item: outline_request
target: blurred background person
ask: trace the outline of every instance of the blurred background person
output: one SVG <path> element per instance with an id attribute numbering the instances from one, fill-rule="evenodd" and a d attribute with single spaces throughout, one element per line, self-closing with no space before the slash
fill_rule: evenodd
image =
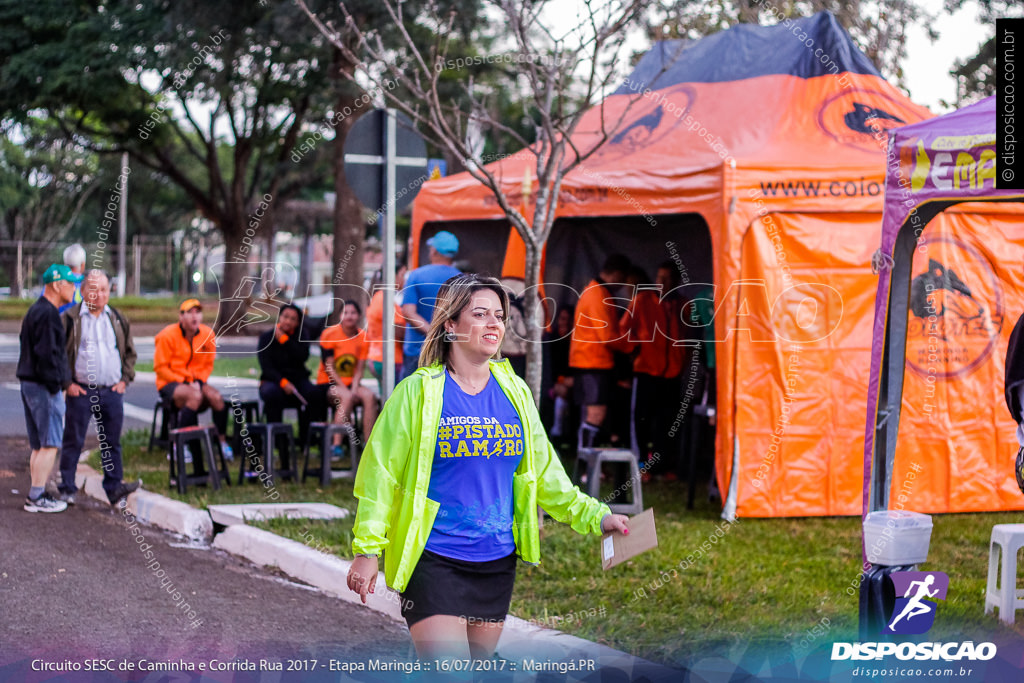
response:
<path id="1" fill-rule="evenodd" d="M 628 259 L 621 253 L 608 256 L 596 277 L 590 281 L 582 293 L 577 304 L 569 352 L 569 363 L 574 373 L 574 398 L 582 410 L 579 442 L 582 447 L 589 447 L 610 441 L 610 435 L 603 430 L 615 387 L 615 353 L 630 351 L 626 336 L 620 333 L 618 324 L 623 310 L 614 303 L 617 291 L 630 265 Z"/>
<path id="2" fill-rule="evenodd" d="M 309 356 L 309 345 L 300 339 L 299 333 L 303 323 L 303 313 L 295 304 L 287 303 L 280 307 L 276 327 L 261 334 L 258 341 L 258 360 L 261 368 L 259 395 L 263 403 L 266 420 L 271 423 L 282 422 L 285 408 L 298 408 L 299 422 L 299 444 L 306 445 L 310 420 L 323 412 L 318 390 L 309 378 L 309 369 L 305 366 Z"/>
<path id="3" fill-rule="evenodd" d="M 371 373 L 377 378 L 380 397 L 384 395 L 383 379 L 384 341 L 384 290 L 380 287 L 373 294 L 366 312 L 366 338 L 368 346 L 367 357 Z M 401 379 L 403 362 L 403 345 L 406 323 L 401 307 L 396 301 L 394 305 L 395 369 L 394 375 L 396 383 Z M 402 289 L 406 273 L 406 266 L 402 263 L 397 270 L 395 281 L 398 292 Z"/>
<path id="4" fill-rule="evenodd" d="M 408 377 L 418 366 L 418 361 L 422 344 L 434 314 L 434 307 L 437 294 L 442 284 L 452 277 L 461 273 L 453 264 L 459 249 L 459 241 L 455 235 L 447 231 L 440 231 L 426 241 L 429 250 L 428 255 L 429 264 L 415 269 L 408 273 L 403 291 L 402 313 L 406 321 L 406 328 L 403 347 L 404 360 L 402 377 Z"/>
<path id="5" fill-rule="evenodd" d="M 63 252 L 63 262 L 79 279 L 75 284 L 75 290 L 74 295 L 70 301 L 59 308 L 59 312 L 63 313 L 73 305 L 82 303 L 81 286 L 82 278 L 84 274 L 87 254 L 81 244 L 75 243 L 66 248 Z"/>
<path id="6" fill-rule="evenodd" d="M 56 513 L 66 511 L 67 504 L 50 496 L 45 488 L 63 437 L 65 410 L 65 399 L 62 391 L 70 385 L 72 380 L 67 360 L 64 329 L 57 309 L 71 300 L 79 277 L 65 265 L 52 264 L 43 274 L 44 291 L 42 295 L 26 312 L 20 331 L 20 353 L 16 371 L 26 419 L 26 431 L 31 450 L 30 461 L 30 489 L 23 509 L 30 512 Z"/>
<path id="7" fill-rule="evenodd" d="M 371 431 L 377 414 L 377 396 L 361 383 L 366 365 L 368 350 L 365 331 L 358 326 L 363 312 L 355 301 L 346 300 L 339 324 L 326 328 L 320 337 L 321 359 L 317 382 L 326 404 L 335 407 L 333 422 L 337 424 L 354 423 L 353 409 L 358 405 L 363 409 L 362 439 L 364 443 Z M 334 455 L 340 457 L 340 435 L 336 435 L 334 443 Z"/>
<path id="8" fill-rule="evenodd" d="M 103 479 L 103 488 L 111 504 L 115 505 L 139 487 L 139 482 L 124 483 L 121 440 L 124 411 L 124 393 L 135 375 L 136 354 L 128 320 L 110 304 L 110 280 L 102 270 L 91 270 L 81 285 L 82 303 L 74 305 L 63 314 L 68 362 L 73 380 L 67 389 L 66 416 L 60 459 L 61 481 L 59 488 L 61 500 L 71 505 L 75 504 L 77 467 L 91 418 L 95 417 Z"/>
<path id="9" fill-rule="evenodd" d="M 208 383 L 213 370 L 216 354 L 216 342 L 213 330 L 202 323 L 202 305 L 198 299 L 191 298 L 182 302 L 179 307 L 179 321 L 164 328 L 154 339 L 154 368 L 158 393 L 165 404 L 178 411 L 178 427 L 198 425 L 198 414 L 209 408 L 212 412 L 213 421 L 226 459 L 232 459 L 233 451 L 226 442 L 227 408 L 219 391 Z"/>

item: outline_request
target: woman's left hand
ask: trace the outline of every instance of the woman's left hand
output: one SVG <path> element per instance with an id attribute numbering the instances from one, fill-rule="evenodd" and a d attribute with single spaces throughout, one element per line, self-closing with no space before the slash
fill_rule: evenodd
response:
<path id="1" fill-rule="evenodd" d="M 617 531 L 627 536 L 629 532 L 627 525 L 628 517 L 624 515 L 614 514 L 608 514 L 601 520 L 601 529 L 605 532 Z"/>

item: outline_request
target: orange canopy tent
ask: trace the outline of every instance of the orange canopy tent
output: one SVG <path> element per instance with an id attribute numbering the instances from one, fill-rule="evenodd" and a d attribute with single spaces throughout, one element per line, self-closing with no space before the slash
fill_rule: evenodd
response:
<path id="1" fill-rule="evenodd" d="M 561 304 L 573 304 L 572 289 L 581 290 L 605 254 L 617 250 L 648 267 L 667 258 L 678 264 L 686 297 L 696 296 L 698 283 L 714 281 L 717 387 L 716 473 L 726 497 L 725 516 L 847 515 L 860 513 L 864 436 L 862 407 L 867 399 L 874 297 L 877 283 L 870 261 L 879 244 L 885 178 L 887 129 L 932 117 L 885 81 L 829 13 L 767 27 L 741 25 L 695 42 L 661 42 L 645 55 L 621 88 L 585 116 L 573 141 L 584 148 L 598 140 L 601 121 L 623 119 L 604 146 L 565 177 L 544 271 L 545 293 Z M 467 173 L 425 183 L 414 204 L 411 264 L 418 263 L 425 239 L 442 228 L 454 232 L 464 243 L 463 255 L 474 269 L 522 276 L 522 261 L 505 255 L 519 251 L 492 193 Z M 529 211 L 536 195 L 534 154 L 526 150 L 490 165 L 511 201 Z M 959 220 L 990 220 L 972 213 Z"/>

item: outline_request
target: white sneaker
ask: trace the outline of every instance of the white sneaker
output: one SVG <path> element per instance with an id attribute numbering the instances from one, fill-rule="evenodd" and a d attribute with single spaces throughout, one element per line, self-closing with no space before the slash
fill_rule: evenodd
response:
<path id="1" fill-rule="evenodd" d="M 186 464 L 191 464 L 193 461 L 192 453 L 188 445 L 183 446 L 184 456 L 184 460 Z M 172 460 L 172 453 L 168 452 L 165 458 L 169 461 Z"/>
<path id="2" fill-rule="evenodd" d="M 25 503 L 23 509 L 30 512 L 55 513 L 64 512 L 67 508 L 67 503 L 63 501 L 54 499 L 48 493 L 44 493 L 36 499 L 27 498 Z"/>

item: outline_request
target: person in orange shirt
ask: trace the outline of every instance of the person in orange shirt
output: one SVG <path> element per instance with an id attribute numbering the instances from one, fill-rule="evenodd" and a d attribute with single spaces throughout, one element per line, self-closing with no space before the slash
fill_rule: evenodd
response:
<path id="1" fill-rule="evenodd" d="M 367 358 L 371 372 L 377 378 L 380 388 L 380 395 L 383 396 L 383 348 L 384 332 L 383 328 L 384 298 L 384 289 L 378 289 L 373 295 L 366 312 L 367 327 L 366 336 L 368 347 Z M 394 326 L 395 348 L 394 359 L 396 384 L 401 378 L 401 372 L 404 358 L 402 350 L 406 321 L 397 302 L 394 305 Z M 395 282 L 399 292 L 402 288 L 406 269 L 402 264 L 398 269 Z"/>
<path id="2" fill-rule="evenodd" d="M 622 331 L 635 346 L 631 408 L 631 439 L 634 449 L 640 456 L 642 467 L 645 471 L 667 471 L 674 465 L 678 450 L 675 440 L 669 437 L 673 413 L 680 408 L 677 402 L 663 399 L 679 395 L 678 378 L 682 367 L 684 347 L 673 345 L 680 336 L 680 302 L 672 290 L 679 284 L 673 265 L 663 263 L 659 267 L 655 285 L 651 285 L 647 276 L 641 270 L 637 278 L 640 284 L 630 305 L 629 311 L 620 322 Z"/>
<path id="3" fill-rule="evenodd" d="M 583 446 L 589 446 L 598 441 L 605 421 L 615 382 L 613 372 L 616 352 L 628 353 L 631 349 L 627 336 L 620 332 L 618 323 L 623 310 L 612 302 L 616 296 L 612 288 L 622 281 L 630 263 L 624 255 L 614 254 L 607 258 L 597 277 L 588 284 L 578 300 L 569 355 L 569 365 L 574 371 L 574 391 L 576 403 L 583 407 L 580 435 Z"/>
<path id="4" fill-rule="evenodd" d="M 363 443 L 372 430 L 377 412 L 377 398 L 373 392 L 361 384 L 368 351 L 365 331 L 357 327 L 363 311 L 355 301 L 347 300 L 339 324 L 326 328 L 320 337 L 321 359 L 317 380 L 328 403 L 335 406 L 334 424 L 343 424 L 349 421 L 349 415 L 356 404 L 363 406 Z M 335 449 L 340 450 L 340 435 L 335 442 Z"/>
<path id="5" fill-rule="evenodd" d="M 179 321 L 166 327 L 155 336 L 154 368 L 158 392 L 164 403 L 173 405 L 178 411 L 178 426 L 183 427 L 198 424 L 198 414 L 210 407 L 225 458 L 230 459 L 233 454 L 226 442 L 227 410 L 220 392 L 207 383 L 213 370 L 216 353 L 215 335 L 211 328 L 202 324 L 202 305 L 198 299 L 192 298 L 184 301 L 179 307 Z"/>

